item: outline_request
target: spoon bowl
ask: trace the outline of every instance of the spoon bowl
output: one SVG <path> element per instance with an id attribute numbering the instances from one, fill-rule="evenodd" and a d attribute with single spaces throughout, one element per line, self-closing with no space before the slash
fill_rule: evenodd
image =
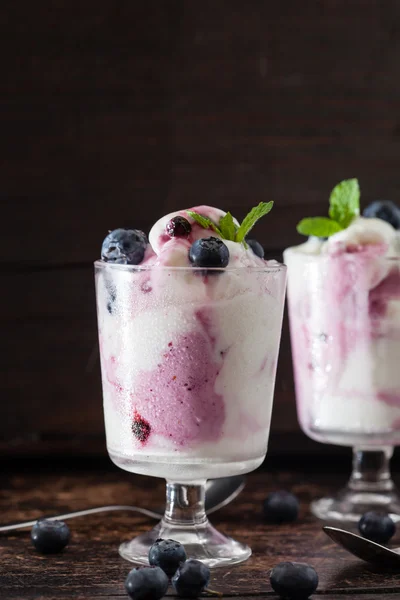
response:
<path id="1" fill-rule="evenodd" d="M 329 526 L 323 526 L 323 530 L 332 540 L 357 557 L 372 564 L 400 569 L 400 548 L 390 549 L 377 543 L 345 530 Z"/>

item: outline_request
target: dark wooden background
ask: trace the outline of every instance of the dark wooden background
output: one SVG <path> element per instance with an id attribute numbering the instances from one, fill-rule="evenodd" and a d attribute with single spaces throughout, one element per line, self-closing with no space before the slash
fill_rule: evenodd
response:
<path id="1" fill-rule="evenodd" d="M 105 454 L 92 263 L 99 255 L 101 241 L 108 230 L 123 225 L 148 230 L 152 222 L 166 212 L 203 202 L 229 209 L 241 219 L 252 204 L 275 199 L 274 211 L 254 231 L 271 257 L 280 257 L 283 247 L 301 241 L 294 228 L 300 217 L 326 212 L 329 191 L 339 179 L 359 177 L 364 205 L 378 197 L 400 199 L 400 4 L 395 0 L 279 0 L 126 1 L 2 0 L 0 7 L 0 145 L 1 251 L 1 345 L 0 454 L 37 455 L 48 453 Z M 285 324 L 277 382 L 271 441 L 271 453 L 337 450 L 308 441 L 297 426 L 288 332 Z"/>

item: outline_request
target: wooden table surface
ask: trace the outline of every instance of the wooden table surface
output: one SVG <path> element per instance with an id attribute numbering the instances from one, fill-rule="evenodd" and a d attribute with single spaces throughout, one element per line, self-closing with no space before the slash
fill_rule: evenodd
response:
<path id="1" fill-rule="evenodd" d="M 268 571 L 276 564 L 286 560 L 306 562 L 314 566 L 319 575 L 319 587 L 313 598 L 325 595 L 331 600 L 350 598 L 368 600 L 379 597 L 391 600 L 400 599 L 400 574 L 371 567 L 337 547 L 321 530 L 321 523 L 311 516 L 308 509 L 310 500 L 337 488 L 346 480 L 346 473 L 330 473 L 328 468 L 321 471 L 305 471 L 298 468 L 291 471 L 280 469 L 259 471 L 249 475 L 244 491 L 229 505 L 212 516 L 212 522 L 222 531 L 250 545 L 254 555 L 243 565 L 213 571 L 210 587 L 223 592 L 224 596 L 250 599 L 275 597 L 269 583 Z M 28 530 L 0 536 L 0 598 L 31 599 L 114 599 L 127 597 L 124 588 L 124 579 L 132 566 L 118 555 L 118 544 L 151 527 L 155 522 L 136 513 L 115 512 L 70 520 L 72 538 L 68 548 L 59 555 L 42 556 L 33 549 Z M 145 507 L 157 507 L 163 502 L 164 481 L 130 474 L 112 467 L 84 466 L 78 464 L 73 468 L 60 466 L 37 469 L 33 465 L 1 472 L 0 479 L 0 524 L 107 504 L 133 504 Z M 300 519 L 292 525 L 276 526 L 264 524 L 261 513 L 262 499 L 273 489 L 288 489 L 297 494 L 301 501 Z M 393 545 L 400 545 L 400 531 L 393 540 Z"/>

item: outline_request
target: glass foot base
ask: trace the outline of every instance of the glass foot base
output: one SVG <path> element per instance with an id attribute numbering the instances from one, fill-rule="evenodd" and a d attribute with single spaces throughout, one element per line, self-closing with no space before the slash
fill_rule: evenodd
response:
<path id="1" fill-rule="evenodd" d="M 207 521 L 201 525 L 185 527 L 167 522 L 163 519 L 158 525 L 148 532 L 135 538 L 131 542 L 122 543 L 119 548 L 120 555 L 126 560 L 140 564 L 148 565 L 148 552 L 151 545 L 160 538 L 177 540 L 184 545 L 188 558 L 195 558 L 201 561 L 211 568 L 232 565 L 246 560 L 251 554 L 251 548 L 221 534 Z"/>
<path id="2" fill-rule="evenodd" d="M 368 511 L 375 511 L 388 513 L 395 522 L 400 521 L 400 498 L 397 492 L 394 490 L 386 492 L 355 491 L 350 489 L 344 489 L 340 493 L 333 497 L 325 497 L 312 502 L 310 508 L 313 515 L 322 520 L 336 523 L 357 523 L 363 514 Z"/>

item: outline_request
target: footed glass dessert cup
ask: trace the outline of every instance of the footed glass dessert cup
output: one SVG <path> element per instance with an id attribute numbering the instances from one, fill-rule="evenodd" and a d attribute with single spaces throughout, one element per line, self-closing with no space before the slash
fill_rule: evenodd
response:
<path id="1" fill-rule="evenodd" d="M 99 262 L 95 264 L 99 338 L 107 447 L 111 459 L 117 466 L 128 471 L 166 479 L 166 510 L 161 522 L 153 529 L 119 546 L 121 556 L 133 563 L 148 564 L 148 548 L 159 538 L 169 538 L 182 542 L 188 556 L 199 559 L 211 567 L 234 564 L 247 559 L 251 553 L 250 548 L 218 532 L 208 521 L 203 504 L 206 479 L 251 472 L 263 462 L 267 449 L 285 293 L 286 267 L 277 263 L 259 267 L 208 269 L 192 267 L 142 267 Z"/>
<path id="2" fill-rule="evenodd" d="M 288 298 L 291 338 L 298 416 L 301 427 L 308 436 L 320 442 L 353 447 L 353 471 L 346 487 L 333 496 L 316 500 L 311 505 L 312 513 L 323 520 L 357 522 L 363 513 L 371 509 L 386 512 L 397 522 L 400 518 L 400 498 L 391 478 L 389 463 L 395 446 L 400 444 L 400 259 L 376 255 L 373 245 L 360 250 L 333 254 L 312 254 L 301 251 L 299 247 L 286 250 L 284 256 L 288 269 Z"/>

